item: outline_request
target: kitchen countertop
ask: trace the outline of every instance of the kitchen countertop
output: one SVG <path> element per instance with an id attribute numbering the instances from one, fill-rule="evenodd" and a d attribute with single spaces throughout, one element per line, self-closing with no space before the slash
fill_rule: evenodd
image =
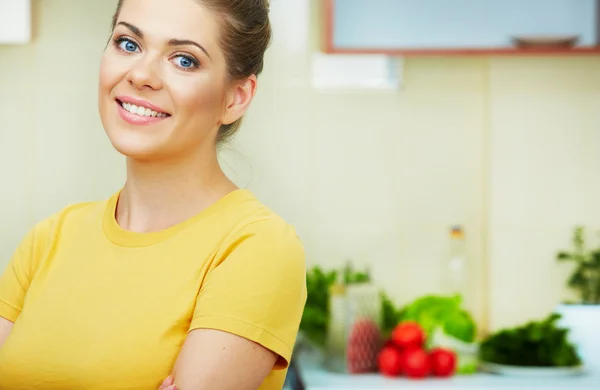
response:
<path id="1" fill-rule="evenodd" d="M 413 380 L 402 378 L 387 378 L 377 374 L 347 375 L 328 372 L 309 360 L 299 359 L 298 363 L 303 380 L 307 390 L 374 390 L 387 389 L 410 390 L 437 390 L 458 389 L 475 390 L 479 389 L 492 390 L 518 389 L 579 390 L 600 390 L 600 373 L 596 372 L 592 373 L 588 372 L 580 375 L 569 377 L 528 378 L 503 376 L 484 373 L 479 373 L 472 375 L 457 376 L 447 379 L 430 378 L 422 380 Z"/>

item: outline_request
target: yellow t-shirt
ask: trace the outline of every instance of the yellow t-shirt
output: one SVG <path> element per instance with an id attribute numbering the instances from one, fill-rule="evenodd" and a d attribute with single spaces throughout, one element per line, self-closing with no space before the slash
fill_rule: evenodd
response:
<path id="1" fill-rule="evenodd" d="M 240 189 L 230 193 L 193 218 L 163 231 L 141 234 L 121 229 L 114 218 L 118 192 L 108 200 L 74 205 L 39 223 L 24 239 L 0 279 L 0 315 L 16 324 L 0 351 L 0 389 L 18 389 L 155 390 L 170 373 L 188 331 L 198 328 L 213 328 L 233 333 L 254 341 L 277 353 L 281 358 L 260 389 L 273 390 L 282 388 L 306 299 L 304 249 L 293 228 L 257 200 L 249 190 Z"/>

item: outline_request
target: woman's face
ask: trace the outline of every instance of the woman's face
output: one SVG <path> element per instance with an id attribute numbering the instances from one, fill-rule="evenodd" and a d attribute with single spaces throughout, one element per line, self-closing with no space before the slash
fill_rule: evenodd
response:
<path id="1" fill-rule="evenodd" d="M 102 58 L 99 82 L 99 107 L 102 123 L 113 146 L 124 155 L 138 159 L 169 159 L 202 150 L 202 144 L 213 148 L 220 123 L 230 123 L 239 118 L 254 91 L 227 84 L 226 65 L 224 55 L 219 45 L 219 26 L 215 14 L 194 0 L 125 0 L 109 43 Z"/>

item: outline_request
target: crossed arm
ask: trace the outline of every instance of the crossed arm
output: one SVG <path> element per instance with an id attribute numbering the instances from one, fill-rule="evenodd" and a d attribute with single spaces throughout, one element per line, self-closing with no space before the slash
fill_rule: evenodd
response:
<path id="1" fill-rule="evenodd" d="M 217 330 L 200 329 L 190 332 L 183 346 L 175 365 L 172 376 L 173 384 L 168 379 L 160 389 L 170 389 L 169 385 L 175 385 L 178 390 L 202 390 L 206 389 L 235 390 L 257 390 L 272 369 L 277 359 L 277 355 L 269 350 L 258 344 L 241 337 Z"/>
<path id="2" fill-rule="evenodd" d="M 11 322 L 7 320 L 2 317 L 0 317 L 0 348 L 1 348 L 4 342 L 8 337 L 12 329 L 14 324 Z"/>
<path id="3" fill-rule="evenodd" d="M 190 332 L 178 357 L 171 377 L 167 379 L 159 389 L 200 390 L 211 389 L 228 390 L 257 390 L 272 369 L 277 359 L 277 355 L 258 344 L 241 337 L 223 331 L 198 329 Z M 12 329 L 13 323 L 0 316 L 0 349 Z"/>

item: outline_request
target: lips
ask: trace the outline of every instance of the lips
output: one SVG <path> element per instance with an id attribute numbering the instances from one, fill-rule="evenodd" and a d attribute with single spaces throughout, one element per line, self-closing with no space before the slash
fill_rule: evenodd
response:
<path id="1" fill-rule="evenodd" d="M 121 118 L 130 124 L 139 125 L 145 125 L 155 123 L 159 121 L 167 119 L 171 117 L 171 115 L 163 109 L 148 102 L 130 97 L 123 96 L 115 98 Z"/>
<path id="2" fill-rule="evenodd" d="M 165 117 L 169 116 L 168 114 L 161 112 L 154 111 L 147 107 L 142 106 L 138 106 L 134 104 L 122 102 L 117 100 L 117 101 L 122 107 L 124 109 L 132 114 L 148 117 Z"/>
<path id="3" fill-rule="evenodd" d="M 120 96 L 115 99 L 125 110 L 137 115 L 151 117 L 167 117 L 171 115 L 165 110 L 146 101 L 126 96 Z"/>

